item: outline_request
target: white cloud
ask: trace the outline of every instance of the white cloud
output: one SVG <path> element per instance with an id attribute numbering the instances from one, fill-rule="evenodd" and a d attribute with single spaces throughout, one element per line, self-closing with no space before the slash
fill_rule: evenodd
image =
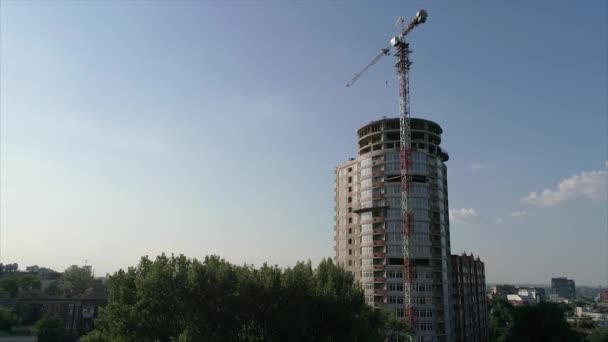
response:
<path id="1" fill-rule="evenodd" d="M 476 171 L 486 168 L 486 166 L 485 164 L 477 163 L 473 163 L 471 166 L 471 171 L 475 172 Z"/>
<path id="2" fill-rule="evenodd" d="M 511 213 L 510 216 L 513 217 L 518 218 L 522 218 L 526 216 L 527 214 L 527 212 L 522 210 L 523 211 L 516 211 Z"/>
<path id="3" fill-rule="evenodd" d="M 522 199 L 522 202 L 542 207 L 546 207 L 555 205 L 559 203 L 577 199 L 583 199 L 598 200 L 608 197 L 608 161 L 606 161 L 604 170 L 596 171 L 583 171 L 581 174 L 572 176 L 560 182 L 556 190 L 546 189 L 539 193 L 531 191 L 529 195 Z"/>
<path id="4" fill-rule="evenodd" d="M 468 221 L 478 216 L 477 212 L 472 208 L 463 208 L 459 209 L 450 209 L 449 211 L 449 215 L 450 221 L 463 223 Z"/>
<path id="5" fill-rule="evenodd" d="M 501 218 L 497 218 L 496 220 L 496 224 L 503 224 L 504 222 L 505 221 Z"/>

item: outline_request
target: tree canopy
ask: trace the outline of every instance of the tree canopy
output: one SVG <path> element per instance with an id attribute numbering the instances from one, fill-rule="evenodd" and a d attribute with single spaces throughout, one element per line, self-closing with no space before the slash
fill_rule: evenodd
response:
<path id="1" fill-rule="evenodd" d="M 588 342 L 608 342 L 608 328 L 595 328 L 591 333 L 586 339 L 585 341 Z"/>
<path id="2" fill-rule="evenodd" d="M 15 297 L 18 295 L 19 289 L 27 289 L 31 290 L 36 289 L 40 289 L 41 285 L 40 281 L 37 277 L 28 274 L 26 275 L 16 273 L 7 275 L 0 279 L 0 289 L 7 292 L 11 297 Z"/>
<path id="3" fill-rule="evenodd" d="M 94 278 L 89 269 L 79 267 L 74 265 L 65 270 L 60 279 L 62 284 L 61 290 L 64 294 L 68 294 L 79 295 L 89 288 L 93 286 L 94 282 Z"/>
<path id="4" fill-rule="evenodd" d="M 8 309 L 0 307 L 0 331 L 9 331 L 11 330 L 13 326 L 17 325 L 19 323 L 19 319 Z"/>
<path id="5" fill-rule="evenodd" d="M 373 309 L 365 303 L 362 290 L 355 285 L 351 274 L 336 266 L 330 259 L 324 260 L 314 270 L 310 263 L 299 263 L 293 268 L 281 269 L 275 266 L 264 265 L 258 269 L 251 266 L 234 266 L 216 256 L 206 257 L 204 261 L 192 260 L 182 256 L 167 256 L 163 254 L 152 261 L 146 257 L 142 258 L 138 266 L 116 272 L 109 280 L 109 303 L 101 312 L 96 321 L 96 329 L 85 337 L 83 341 L 269 341 L 383 341 L 389 331 L 405 333 L 409 331 L 403 320 L 398 320 L 390 313 Z"/>
<path id="6" fill-rule="evenodd" d="M 545 302 L 534 305 L 525 305 L 515 307 L 504 299 L 496 298 L 492 302 L 492 307 L 490 317 L 491 341 L 498 342 L 521 342 L 544 341 L 562 342 L 577 341 L 577 337 L 575 332 L 571 328 L 564 318 L 564 309 L 557 304 Z"/>
<path id="7" fill-rule="evenodd" d="M 34 326 L 34 330 L 38 338 L 38 342 L 61 342 L 64 336 L 64 328 L 61 319 L 56 317 L 48 316 L 38 321 Z"/>

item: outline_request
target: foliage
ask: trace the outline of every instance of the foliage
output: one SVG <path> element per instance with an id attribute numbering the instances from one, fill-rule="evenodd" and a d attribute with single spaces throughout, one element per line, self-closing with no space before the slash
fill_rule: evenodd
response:
<path id="1" fill-rule="evenodd" d="M 61 295 L 62 293 L 62 289 L 59 282 L 55 280 L 49 283 L 44 292 L 48 295 L 55 296 Z"/>
<path id="2" fill-rule="evenodd" d="M 12 327 L 19 323 L 19 319 L 8 309 L 2 308 L 0 308 L 0 331 L 9 331 L 13 328 Z"/>
<path id="3" fill-rule="evenodd" d="M 65 270 L 65 271 L 61 277 L 62 287 L 62 291 L 64 294 L 75 295 L 81 295 L 87 289 L 93 286 L 94 282 L 94 278 L 89 269 L 82 268 L 77 266 L 72 266 Z"/>
<path id="4" fill-rule="evenodd" d="M 41 285 L 40 280 L 36 277 L 32 275 L 28 275 L 10 274 L 0 279 L 0 289 L 9 293 L 10 297 L 17 297 L 20 288 L 27 289 L 31 290 L 40 289 Z"/>
<path id="5" fill-rule="evenodd" d="M 527 305 L 514 307 L 505 298 L 494 298 L 491 303 L 490 323 L 490 340 L 494 342 L 506 342 L 519 341 L 523 342 L 532 341 L 577 341 L 576 335 L 564 318 L 566 306 L 545 302 L 534 305 Z"/>
<path id="6" fill-rule="evenodd" d="M 52 317 L 47 316 L 38 321 L 34 326 L 34 330 L 38 338 L 38 342 L 58 342 L 62 340 L 64 331 L 63 325 L 61 319 L 56 317 Z"/>
<path id="7" fill-rule="evenodd" d="M 167 257 L 163 254 L 152 261 L 146 257 L 142 258 L 138 266 L 117 272 L 109 278 L 110 303 L 101 311 L 96 323 L 96 329 L 84 338 L 85 342 L 110 341 L 251 341 L 384 341 L 389 330 L 406 334 L 410 331 L 403 321 L 399 322 L 391 313 L 372 309 L 365 303 L 362 290 L 355 285 L 351 274 L 333 264 L 331 260 L 323 260 L 314 270 L 310 263 L 298 263 L 295 267 L 282 270 L 275 266 L 264 265 L 258 269 L 251 266 L 234 266 L 216 256 L 206 257 L 203 262 L 180 256 Z"/>
<path id="8" fill-rule="evenodd" d="M 512 323 L 505 336 L 504 342 L 552 341 L 559 342 L 577 341 L 576 335 L 564 318 L 564 312 L 561 307 L 553 303 L 544 302 L 536 305 L 527 306 L 527 305 L 515 307 L 512 312 Z"/>
<path id="9" fill-rule="evenodd" d="M 17 263 L 9 264 L 3 265 L 5 264 L 0 263 L 0 273 L 10 273 L 18 271 L 19 268 Z"/>
<path id="10" fill-rule="evenodd" d="M 598 328 L 593 330 L 591 334 L 587 337 L 585 341 L 588 342 L 608 342 L 608 329 L 606 328 Z"/>
<path id="11" fill-rule="evenodd" d="M 491 308 L 489 321 L 490 329 L 490 337 L 491 341 L 497 342 L 501 342 L 503 341 L 509 327 L 509 325 L 512 321 L 512 316 L 513 306 L 505 298 L 497 297 L 492 300 L 491 304 Z"/>

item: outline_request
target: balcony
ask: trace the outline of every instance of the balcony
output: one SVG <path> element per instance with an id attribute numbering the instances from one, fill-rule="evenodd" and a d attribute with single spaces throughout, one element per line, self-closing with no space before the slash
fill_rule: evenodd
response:
<path id="1" fill-rule="evenodd" d="M 385 220 L 384 216 L 379 216 L 377 217 L 373 217 L 372 221 L 373 223 L 377 223 L 384 222 Z"/>
<path id="2" fill-rule="evenodd" d="M 385 195 L 383 194 L 376 194 L 372 196 L 372 199 L 375 200 L 381 200 L 385 198 Z"/>
<path id="3" fill-rule="evenodd" d="M 378 171 L 372 173 L 372 177 L 379 177 L 384 175 L 384 171 L 382 170 Z"/>
<path id="4" fill-rule="evenodd" d="M 383 240 L 375 240 L 377 241 L 373 241 L 373 246 L 377 247 L 378 246 L 385 246 L 386 244 L 387 243 Z"/>
<path id="5" fill-rule="evenodd" d="M 373 229 L 373 235 L 385 235 L 385 229 L 379 228 L 377 229 Z"/>
<path id="6" fill-rule="evenodd" d="M 385 291 L 387 290 L 381 289 L 374 289 L 374 295 L 379 296 L 385 296 L 387 292 Z"/>
<path id="7" fill-rule="evenodd" d="M 384 187 L 384 182 L 377 182 L 372 184 L 372 188 L 380 188 Z"/>
<path id="8" fill-rule="evenodd" d="M 373 280 L 374 283 L 384 283 L 386 282 L 386 278 L 384 277 L 374 277 Z"/>
<path id="9" fill-rule="evenodd" d="M 385 258 L 385 253 L 381 252 L 376 252 L 378 253 L 373 253 L 373 258 L 377 259 L 381 259 Z"/>
<path id="10" fill-rule="evenodd" d="M 373 266 L 373 270 L 383 270 L 387 267 L 383 264 L 374 264 Z"/>

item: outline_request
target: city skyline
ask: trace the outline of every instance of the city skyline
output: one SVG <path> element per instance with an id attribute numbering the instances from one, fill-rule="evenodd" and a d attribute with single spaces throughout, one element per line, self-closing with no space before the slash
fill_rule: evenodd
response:
<path id="1" fill-rule="evenodd" d="M 486 283 L 548 283 L 552 277 L 565 276 L 582 285 L 607 285 L 607 212 L 608 162 L 607 119 L 607 3 L 599 1 L 581 4 L 406 4 L 257 4 L 235 3 L 90 3 L 0 2 L 0 211 L 2 262 L 18 262 L 22 268 L 34 264 L 61 270 L 86 258 L 103 274 L 136 264 L 141 256 L 175 252 L 199 258 L 212 253 L 237 263 L 293 265 L 298 260 L 333 257 L 333 169 L 355 153 L 356 129 L 370 122 L 399 115 L 393 61 L 382 61 L 351 89 L 343 85 L 382 48 L 396 31 L 391 25 L 399 14 L 407 18 L 423 7 L 429 11 L 428 23 L 411 35 L 413 65 L 411 73 L 412 117 L 433 120 L 444 128 L 442 146 L 449 152 L 448 175 L 452 254 L 471 253 L 485 261 Z"/>

